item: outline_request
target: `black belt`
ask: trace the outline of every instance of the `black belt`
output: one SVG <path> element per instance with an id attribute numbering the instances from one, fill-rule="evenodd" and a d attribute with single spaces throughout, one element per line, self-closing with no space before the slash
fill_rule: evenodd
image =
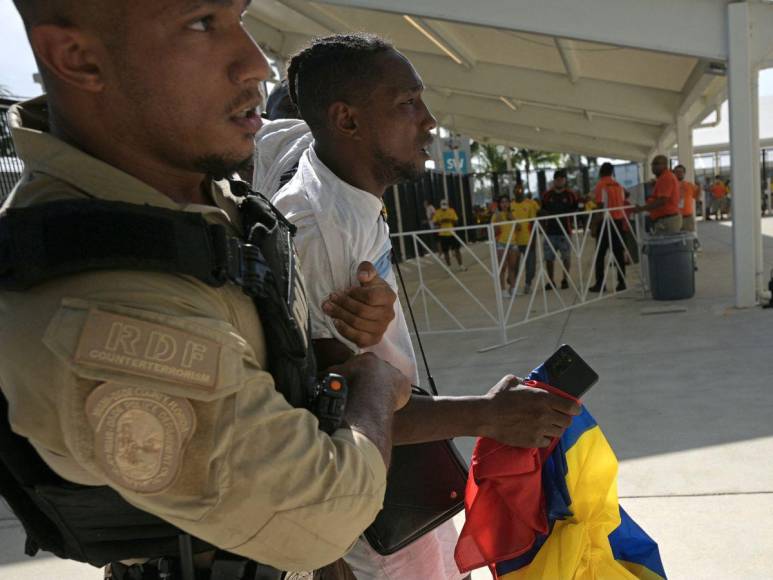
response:
<path id="1" fill-rule="evenodd" d="M 672 214 L 660 217 L 652 220 L 654 222 L 660 221 L 664 219 L 675 217 L 679 216 L 680 214 L 676 213 L 678 214 Z"/>

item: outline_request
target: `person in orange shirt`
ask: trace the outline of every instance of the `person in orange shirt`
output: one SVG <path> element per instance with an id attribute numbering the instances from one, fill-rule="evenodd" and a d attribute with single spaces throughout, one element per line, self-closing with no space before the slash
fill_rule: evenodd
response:
<path id="1" fill-rule="evenodd" d="M 614 166 L 606 161 L 599 169 L 599 180 L 594 189 L 594 200 L 598 207 L 611 209 L 610 216 L 614 223 L 614 227 L 608 222 L 604 222 L 598 234 L 598 246 L 595 264 L 595 271 L 596 281 L 595 285 L 589 288 L 589 292 L 601 292 L 604 285 L 605 268 L 604 264 L 611 240 L 612 251 L 617 264 L 618 280 L 616 291 L 626 290 L 625 273 L 625 248 L 623 236 L 627 226 L 624 209 L 614 209 L 626 206 L 624 188 L 614 179 Z"/>
<path id="2" fill-rule="evenodd" d="M 653 232 L 657 235 L 680 233 L 682 225 L 682 218 L 679 207 L 680 197 L 679 183 L 673 172 L 668 169 L 668 158 L 663 155 L 658 155 L 653 159 L 651 164 L 652 172 L 657 178 L 653 193 L 647 200 L 645 206 L 636 206 L 634 213 L 649 212 L 653 225 Z"/>
<path id="3" fill-rule="evenodd" d="M 717 220 L 722 219 L 723 214 L 727 213 L 727 201 L 728 189 L 726 185 L 722 180 L 721 176 L 717 175 L 714 182 L 710 188 L 710 191 L 712 195 L 712 201 L 710 211 L 707 220 L 711 219 L 711 213 L 715 214 Z"/>
<path id="4" fill-rule="evenodd" d="M 674 168 L 674 173 L 679 182 L 680 190 L 680 207 L 682 218 L 682 231 L 695 232 L 696 230 L 695 214 L 696 200 L 698 198 L 700 190 L 699 186 L 686 180 L 685 181 L 686 169 L 681 163 Z"/>

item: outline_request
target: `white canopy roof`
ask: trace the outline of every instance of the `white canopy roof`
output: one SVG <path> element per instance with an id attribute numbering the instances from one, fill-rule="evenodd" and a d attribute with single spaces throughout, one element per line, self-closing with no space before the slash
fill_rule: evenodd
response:
<path id="1" fill-rule="evenodd" d="M 388 37 L 413 62 L 427 86 L 426 101 L 442 126 L 489 142 L 588 155 L 642 160 L 676 142 L 676 118 L 683 115 L 689 125 L 697 124 L 727 97 L 725 67 L 727 56 L 727 0 L 459 0 L 339 0 L 319 2 L 300 0 L 261 0 L 251 5 L 247 25 L 265 50 L 284 61 L 313 36 L 350 31 L 369 31 Z M 755 42 L 766 48 L 759 53 L 773 52 L 773 5 L 753 1 Z"/>

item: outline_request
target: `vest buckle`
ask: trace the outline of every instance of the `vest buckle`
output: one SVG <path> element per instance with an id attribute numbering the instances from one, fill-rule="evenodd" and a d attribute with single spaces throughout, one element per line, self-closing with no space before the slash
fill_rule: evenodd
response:
<path id="1" fill-rule="evenodd" d="M 234 237 L 228 237 L 226 267 L 228 279 L 242 288 L 243 292 L 252 298 L 265 295 L 264 289 L 268 279 L 271 274 L 270 269 L 259 247 L 242 241 Z"/>

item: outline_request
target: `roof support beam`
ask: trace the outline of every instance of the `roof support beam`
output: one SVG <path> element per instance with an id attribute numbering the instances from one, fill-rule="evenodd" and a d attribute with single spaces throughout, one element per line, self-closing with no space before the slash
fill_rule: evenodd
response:
<path id="1" fill-rule="evenodd" d="M 683 98 L 676 115 L 684 115 L 695 101 L 701 98 L 715 77 L 707 74 L 708 64 L 704 61 L 699 61 L 696 65 L 685 83 L 682 93 Z"/>
<path id="2" fill-rule="evenodd" d="M 681 95 L 677 92 L 585 78 L 580 79 L 574 86 L 564 75 L 534 70 L 480 62 L 472 70 L 465 70 L 447 57 L 420 52 L 403 51 L 421 75 L 426 86 L 468 94 L 473 86 L 476 93 L 497 99 L 503 96 L 518 106 L 520 102 L 573 111 L 587 111 L 595 116 L 608 116 L 656 125 L 673 123 L 672 111 L 680 104 Z M 289 33 L 285 35 L 283 55 L 288 56 L 308 42 L 309 36 Z"/>
<path id="3" fill-rule="evenodd" d="M 280 31 L 272 27 L 248 13 L 245 19 L 245 26 L 251 35 L 263 50 L 284 56 L 282 49 L 284 44 L 285 35 Z"/>
<path id="4" fill-rule="evenodd" d="M 545 35 L 690 56 L 723 61 L 727 60 L 728 53 L 726 4 L 724 0 L 590 0 L 496 0 L 478 1 L 473 5 L 467 0 L 318 0 L 325 3 L 405 14 L 450 21 L 459 21 L 462 14 L 466 23 Z M 616 23 L 612 26 L 600 26 L 597 20 L 588 18 L 589 14 L 603 15 L 604 22 Z"/>
<path id="5" fill-rule="evenodd" d="M 575 135 L 563 134 L 545 130 L 540 131 L 497 121 L 489 121 L 463 115 L 453 115 L 450 127 L 454 132 L 461 132 L 481 140 L 504 144 L 513 146 L 517 145 L 536 149 L 600 157 L 608 157 L 624 159 L 643 159 L 649 149 L 608 139 L 598 139 Z"/>
<path id="6" fill-rule="evenodd" d="M 444 87 L 454 90 L 464 91 L 474 87 L 475 91 L 495 97 L 504 96 L 517 101 L 544 103 L 548 105 L 611 115 L 657 124 L 667 124 L 673 121 L 673 110 L 679 106 L 681 95 L 676 92 L 584 78 L 573 85 L 564 75 L 481 62 L 472 70 L 464 70 L 444 57 L 415 52 L 405 52 L 428 86 Z"/>
<path id="7" fill-rule="evenodd" d="M 771 38 L 771 32 L 773 29 L 773 4 L 769 3 L 759 3 L 747 2 L 750 14 L 751 40 L 750 38 L 751 63 L 753 67 L 758 67 L 770 60 L 773 60 L 773 41 Z M 773 66 L 772 63 L 767 66 Z"/>
<path id="8" fill-rule="evenodd" d="M 572 47 L 572 43 L 570 40 L 561 38 L 553 38 L 567 74 L 572 84 L 576 84 L 580 77 L 580 70 L 578 61 Z"/>
<path id="9" fill-rule="evenodd" d="M 347 24 L 333 15 L 333 11 L 328 10 L 324 7 L 310 2 L 299 0 L 276 0 L 295 12 L 307 18 L 331 33 L 342 32 L 349 28 Z"/>
<path id="10" fill-rule="evenodd" d="M 660 135 L 660 127 L 600 117 L 594 117 L 593 121 L 589 121 L 583 112 L 567 112 L 541 109 L 524 104 L 516 110 L 508 107 L 502 100 L 455 94 L 447 96 L 435 91 L 427 91 L 423 97 L 432 112 L 441 117 L 446 114 L 463 115 L 493 122 L 503 121 L 524 129 L 538 127 L 542 129 L 592 138 L 609 139 L 644 147 L 651 147 Z"/>
<path id="11" fill-rule="evenodd" d="M 446 23 L 438 21 L 433 21 L 417 17 L 412 19 L 405 17 L 416 22 L 423 28 L 438 40 L 445 48 L 440 48 L 445 52 L 450 49 L 452 55 L 461 61 L 461 65 L 468 69 L 472 68 L 477 64 L 477 59 L 467 46 L 463 39 L 456 34 Z"/>

